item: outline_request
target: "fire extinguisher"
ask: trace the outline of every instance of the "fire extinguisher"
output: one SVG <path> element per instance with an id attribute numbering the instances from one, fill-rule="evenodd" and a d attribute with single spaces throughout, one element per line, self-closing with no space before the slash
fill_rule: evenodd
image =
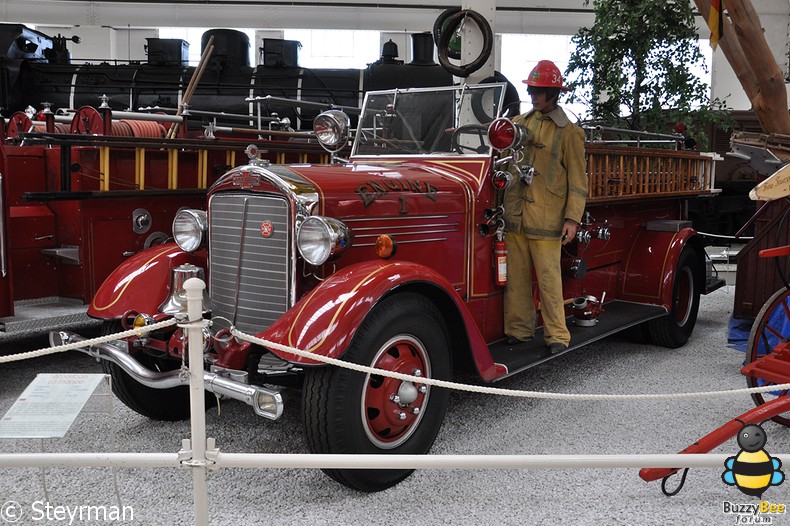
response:
<path id="1" fill-rule="evenodd" d="M 494 260 L 496 272 L 496 283 L 500 286 L 505 286 L 507 281 L 507 248 L 506 243 L 504 240 L 504 233 L 500 228 L 496 234 L 496 239 L 494 242 Z"/>

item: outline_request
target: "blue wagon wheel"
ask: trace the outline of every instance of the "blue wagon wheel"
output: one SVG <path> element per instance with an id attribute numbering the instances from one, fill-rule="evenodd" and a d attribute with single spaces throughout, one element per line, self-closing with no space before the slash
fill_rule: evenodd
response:
<path id="1" fill-rule="evenodd" d="M 790 289 L 784 288 L 777 291 L 763 306 L 756 318 L 750 333 L 747 350 L 747 363 L 751 363 L 773 352 L 777 344 L 790 340 Z M 788 395 L 788 390 L 778 390 L 751 394 L 756 405 L 761 405 L 780 396 Z M 749 387 L 754 387 L 770 385 L 777 383 L 759 377 L 747 376 L 747 383 Z M 776 416 L 772 420 L 786 426 L 790 426 L 790 413 Z"/>

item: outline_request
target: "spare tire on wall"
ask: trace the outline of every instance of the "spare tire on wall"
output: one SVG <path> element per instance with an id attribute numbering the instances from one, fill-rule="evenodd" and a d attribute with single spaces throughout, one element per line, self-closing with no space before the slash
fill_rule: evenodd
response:
<path id="1" fill-rule="evenodd" d="M 450 16 L 454 15 L 460 11 L 462 7 L 452 7 L 443 11 L 436 19 L 434 23 L 432 32 L 434 43 L 438 49 L 441 38 L 447 27 L 447 22 Z M 451 42 L 447 47 L 447 53 L 448 57 L 457 60 L 461 58 L 460 49 L 455 49 L 455 43 Z"/>
<path id="2" fill-rule="evenodd" d="M 475 11 L 469 10 L 459 10 L 447 18 L 445 23 L 439 25 L 442 27 L 437 45 L 438 60 L 444 69 L 455 76 L 465 78 L 481 68 L 487 61 L 493 48 L 493 31 L 485 17 Z M 480 54 L 471 62 L 464 65 L 455 65 L 449 61 L 451 51 L 449 47 L 451 39 L 458 28 L 467 18 L 471 19 L 478 27 L 483 36 L 483 44 Z"/>

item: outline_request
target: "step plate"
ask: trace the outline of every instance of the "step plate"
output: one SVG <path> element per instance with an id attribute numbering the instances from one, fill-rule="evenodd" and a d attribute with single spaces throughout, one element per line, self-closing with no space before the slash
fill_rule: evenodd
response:
<path id="1" fill-rule="evenodd" d="M 52 330 L 58 330 L 66 328 L 73 330 L 97 326 L 102 322 L 87 316 L 87 306 L 81 301 L 69 298 L 51 297 L 28 300 L 19 300 L 14 303 L 15 316 L 0 318 L 0 341 L 44 334 Z"/>
<path id="2" fill-rule="evenodd" d="M 568 327 L 571 334 L 571 345 L 568 352 L 648 320 L 660 317 L 668 312 L 661 306 L 649 305 L 620 301 L 613 301 L 605 304 L 604 310 L 599 317 L 599 323 L 592 327 L 584 327 L 575 325 L 570 316 L 567 320 Z M 496 379 L 497 381 L 566 353 L 550 356 L 545 343 L 542 326 L 536 332 L 535 338 L 529 342 L 513 346 L 506 344 L 504 339 L 488 346 L 496 363 L 504 366 L 507 370 L 506 374 Z"/>

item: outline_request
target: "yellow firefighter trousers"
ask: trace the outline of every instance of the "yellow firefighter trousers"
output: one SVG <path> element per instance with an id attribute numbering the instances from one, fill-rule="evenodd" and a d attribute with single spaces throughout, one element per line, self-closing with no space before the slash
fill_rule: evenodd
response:
<path id="1" fill-rule="evenodd" d="M 569 346 L 570 336 L 566 323 L 563 299 L 560 263 L 561 241 L 529 239 L 521 233 L 508 232 L 506 236 L 507 248 L 507 282 L 504 298 L 505 334 L 524 340 L 535 335 L 536 313 L 532 290 L 532 266 L 535 268 L 540 295 L 541 314 L 543 319 L 546 345 L 558 342 Z"/>

